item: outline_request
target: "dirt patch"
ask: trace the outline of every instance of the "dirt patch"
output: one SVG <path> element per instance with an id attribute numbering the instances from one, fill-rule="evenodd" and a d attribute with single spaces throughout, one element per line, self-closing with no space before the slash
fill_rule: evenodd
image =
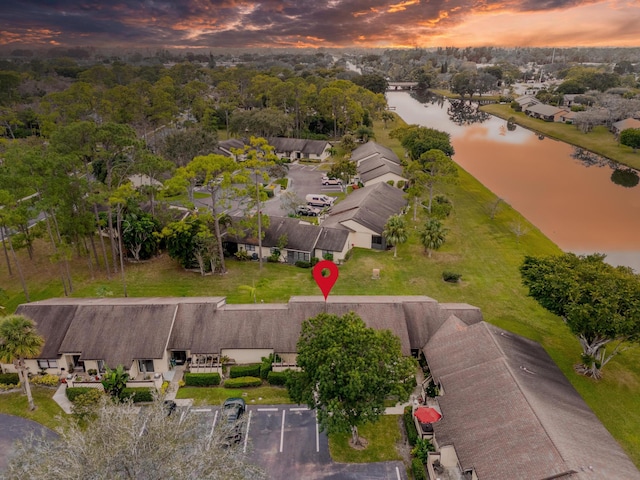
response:
<path id="1" fill-rule="evenodd" d="M 368 440 L 362 437 L 359 437 L 359 444 L 355 444 L 353 441 L 353 438 L 350 438 L 349 442 L 349 446 L 357 450 L 363 450 L 367 448 L 368 444 Z"/>

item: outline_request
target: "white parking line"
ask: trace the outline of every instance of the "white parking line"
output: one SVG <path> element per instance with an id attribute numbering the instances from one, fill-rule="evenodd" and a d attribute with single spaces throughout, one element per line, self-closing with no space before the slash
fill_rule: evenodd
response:
<path id="1" fill-rule="evenodd" d="M 283 414 L 282 417 L 281 432 L 280 447 L 279 452 L 282 453 L 283 451 L 284 430 L 285 420 L 285 416 L 286 410 L 283 410 L 282 413 Z"/>
<path id="2" fill-rule="evenodd" d="M 249 411 L 249 414 L 247 422 L 247 426 L 245 434 L 244 442 L 243 447 L 243 453 L 246 453 L 247 447 L 248 438 L 249 434 L 249 430 L 251 419 L 252 411 Z"/>
<path id="3" fill-rule="evenodd" d="M 288 409 L 291 411 L 307 411 L 310 409 L 307 407 L 293 407 Z"/>
<path id="4" fill-rule="evenodd" d="M 211 443 L 214 431 L 218 416 L 219 411 L 216 411 L 214 417 L 210 433 L 208 437 L 208 442 L 207 449 L 209 448 Z"/>
<path id="5" fill-rule="evenodd" d="M 278 408 L 258 408 L 255 410 L 260 411 L 278 411 Z"/>
<path id="6" fill-rule="evenodd" d="M 210 412 L 213 410 L 210 408 L 200 408 L 196 409 L 191 409 L 192 412 Z"/>
<path id="7" fill-rule="evenodd" d="M 396 472 L 397 478 L 398 480 L 402 480 L 399 469 L 396 465 Z"/>

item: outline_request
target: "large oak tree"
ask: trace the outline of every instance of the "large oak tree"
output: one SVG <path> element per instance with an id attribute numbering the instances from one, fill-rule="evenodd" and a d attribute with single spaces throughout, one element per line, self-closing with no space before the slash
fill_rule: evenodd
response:
<path id="1" fill-rule="evenodd" d="M 614 267 L 604 262 L 605 256 L 600 254 L 581 256 L 569 253 L 558 256 L 538 257 L 527 256 L 520 268 L 523 283 L 529 290 L 529 295 L 549 311 L 561 317 L 573 334 L 577 336 L 582 347 L 582 362 L 575 367 L 578 372 L 597 379 L 601 377 L 601 369 L 629 342 L 637 342 L 640 338 L 640 277 L 627 267 Z M 608 344 L 614 344 L 613 350 L 607 352 Z"/>
<path id="2" fill-rule="evenodd" d="M 342 317 L 324 313 L 304 321 L 297 347 L 298 352 L 297 363 L 301 371 L 291 373 L 288 380 L 289 391 L 292 399 L 299 403 L 305 403 L 317 412 L 320 428 L 329 432 L 351 432 L 353 445 L 359 445 L 358 427 L 376 421 L 385 411 L 384 399 L 394 394 L 401 401 L 406 401 L 414 386 L 415 360 L 402 355 L 400 339 L 388 330 L 377 330 L 367 327 L 363 320 L 351 311 Z"/>

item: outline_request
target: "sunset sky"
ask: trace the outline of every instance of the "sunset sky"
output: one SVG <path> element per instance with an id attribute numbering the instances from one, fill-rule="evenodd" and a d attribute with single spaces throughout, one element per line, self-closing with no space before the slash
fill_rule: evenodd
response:
<path id="1" fill-rule="evenodd" d="M 51 46 L 227 48 L 258 47 L 371 47 L 498 46 L 640 46 L 640 0 L 307 0 L 277 0 L 255 1 L 228 0 L 3 0 L 0 9 L 0 46 Z"/>

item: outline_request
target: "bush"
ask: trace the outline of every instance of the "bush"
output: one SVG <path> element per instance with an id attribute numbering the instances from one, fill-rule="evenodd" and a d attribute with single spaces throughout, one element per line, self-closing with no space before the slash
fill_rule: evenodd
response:
<path id="1" fill-rule="evenodd" d="M 415 480 L 427 480 L 426 472 L 424 466 L 424 465 L 419 459 L 415 458 L 413 458 L 411 463 L 412 467 L 413 475 Z"/>
<path id="2" fill-rule="evenodd" d="M 514 111 L 519 112 L 523 111 L 521 106 L 518 102 L 514 101 L 512 102 L 511 103 L 511 107 Z"/>
<path id="3" fill-rule="evenodd" d="M 404 188 L 406 182 L 403 180 L 399 180 L 397 183 L 397 188 L 402 189 Z"/>
<path id="4" fill-rule="evenodd" d="M 146 402 L 153 402 L 153 389 L 148 388 L 144 387 L 136 387 L 134 388 L 124 388 L 120 394 L 121 399 L 132 399 L 133 403 Z"/>
<path id="5" fill-rule="evenodd" d="M 461 274 L 449 271 L 445 271 L 442 273 L 442 277 L 445 282 L 454 283 L 458 283 L 462 275 Z"/>
<path id="6" fill-rule="evenodd" d="M 412 449 L 411 454 L 415 457 L 421 461 L 421 463 L 426 464 L 427 462 L 429 452 L 434 452 L 435 448 L 429 439 L 418 439 L 414 448 Z"/>
<path id="7" fill-rule="evenodd" d="M 59 384 L 59 380 L 58 376 L 49 374 L 44 374 L 46 375 L 41 375 L 35 376 L 31 379 L 31 383 L 36 385 L 51 386 L 56 386 Z"/>
<path id="8" fill-rule="evenodd" d="M 320 260 L 318 257 L 312 257 L 310 263 L 312 267 L 316 265 Z"/>
<path id="9" fill-rule="evenodd" d="M 221 381 L 221 377 L 219 373 L 185 373 L 183 378 L 186 386 L 212 386 L 219 385 Z"/>
<path id="10" fill-rule="evenodd" d="M 249 377 L 260 377 L 261 364 L 253 364 L 249 365 L 235 365 L 230 367 L 230 378 Z"/>
<path id="11" fill-rule="evenodd" d="M 243 250 L 238 250 L 234 255 L 238 260 L 242 261 L 246 261 L 250 259 L 251 257 L 247 251 Z"/>
<path id="12" fill-rule="evenodd" d="M 68 387 L 66 390 L 66 395 L 69 400 L 69 401 L 74 402 L 78 396 L 85 394 L 90 391 L 95 389 L 89 387 Z"/>
<path id="13" fill-rule="evenodd" d="M 270 385 L 278 386 L 282 386 L 286 385 L 287 376 L 286 372 L 280 372 L 270 371 L 267 377 L 267 380 Z"/>
<path id="14" fill-rule="evenodd" d="M 295 266 L 301 268 L 311 268 L 311 262 L 304 261 L 300 260 L 299 260 L 295 262 Z"/>
<path id="15" fill-rule="evenodd" d="M 97 369 L 88 369 L 87 372 L 89 376 L 96 376 L 98 373 Z"/>
<path id="16" fill-rule="evenodd" d="M 223 387 L 227 388 L 232 388 L 253 387 L 262 385 L 262 379 L 255 377 L 247 376 L 245 377 L 232 378 L 225 380 Z"/>
<path id="17" fill-rule="evenodd" d="M 412 410 L 412 406 L 407 406 L 404 410 L 403 418 L 408 439 L 409 446 L 415 446 L 418 439 L 418 433 L 413 419 Z"/>
<path id="18" fill-rule="evenodd" d="M 324 260 L 333 261 L 334 257 L 333 253 L 327 252 L 326 251 L 323 255 L 323 258 Z"/>
<path id="19" fill-rule="evenodd" d="M 272 367 L 272 364 L 274 360 L 274 356 L 275 355 L 271 354 L 267 357 L 262 357 L 262 362 L 260 366 L 260 378 L 264 380 L 267 380 L 268 375 L 271 371 Z"/>
<path id="20" fill-rule="evenodd" d="M 395 183 L 394 180 L 388 180 L 386 183 L 391 186 L 394 186 Z"/>
<path id="21" fill-rule="evenodd" d="M 449 216 L 451 212 L 452 208 L 452 203 L 448 198 L 443 195 L 436 195 L 433 199 L 431 211 L 431 216 L 438 218 L 443 219 Z"/>
<path id="22" fill-rule="evenodd" d="M 0 374 L 0 384 L 11 385 L 17 385 L 19 382 L 19 377 L 18 373 L 2 373 L 4 374 Z"/>

